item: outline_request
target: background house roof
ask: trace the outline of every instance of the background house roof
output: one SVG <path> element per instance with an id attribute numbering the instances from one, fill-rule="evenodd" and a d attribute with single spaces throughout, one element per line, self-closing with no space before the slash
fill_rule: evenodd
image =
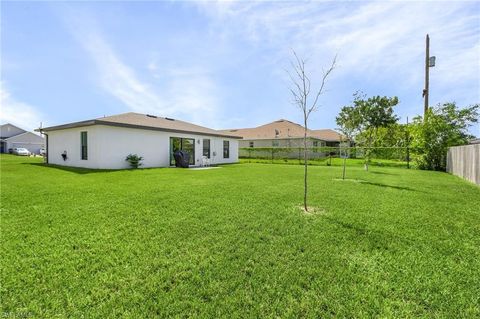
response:
<path id="1" fill-rule="evenodd" d="M 41 143 L 45 141 L 44 137 L 43 137 L 31 132 L 26 132 L 16 135 L 4 139 L 2 140 L 10 142 L 21 141 L 25 141 L 27 140 L 40 142 Z"/>
<path id="2" fill-rule="evenodd" d="M 212 136 L 217 136 L 235 138 L 239 138 L 238 136 L 211 129 L 201 126 L 175 119 L 161 117 L 131 112 L 99 118 L 91 120 L 44 128 L 41 131 L 51 131 L 76 127 L 95 125 L 105 125 L 125 127 L 176 132 L 185 133 L 193 133 Z"/>
<path id="3" fill-rule="evenodd" d="M 475 139 L 471 139 L 469 142 L 469 144 L 480 144 L 480 138 L 473 138 Z"/>
<path id="4" fill-rule="evenodd" d="M 325 141 L 332 141 L 339 142 L 341 141 L 343 136 L 339 133 L 334 130 L 330 129 L 320 129 L 318 130 L 313 130 L 311 131 L 313 135 L 314 136 Z"/>
<path id="5" fill-rule="evenodd" d="M 276 121 L 253 128 L 231 129 L 221 131 L 227 134 L 233 134 L 242 137 L 247 140 L 250 139 L 269 139 L 302 138 L 304 135 L 304 127 L 296 123 L 283 119 L 281 119 Z M 333 141 L 338 142 L 341 138 L 341 134 L 331 129 L 322 129 L 320 130 L 307 130 L 307 135 L 308 137 L 320 139 L 326 141 Z"/>
<path id="6" fill-rule="evenodd" d="M 20 128 L 10 123 L 6 123 L 2 125 L 0 125 L 0 138 L 3 139 L 4 139 L 21 134 L 26 132 L 26 130 Z"/>

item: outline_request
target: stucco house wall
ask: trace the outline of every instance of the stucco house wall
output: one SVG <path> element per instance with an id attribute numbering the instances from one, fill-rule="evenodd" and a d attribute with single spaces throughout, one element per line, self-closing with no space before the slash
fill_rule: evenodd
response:
<path id="1" fill-rule="evenodd" d="M 143 129 L 100 125 L 91 125 L 89 126 L 79 127 L 57 130 L 48 132 L 48 162 L 52 164 L 100 169 L 118 169 L 129 168 L 129 164 L 124 159 L 129 154 L 136 154 L 143 157 L 142 167 L 170 167 L 170 137 L 195 138 L 195 165 L 201 165 L 202 159 L 203 139 L 211 139 L 211 164 L 221 164 L 238 162 L 238 139 L 210 136 Z M 80 135 L 82 131 L 87 131 L 88 160 L 81 160 L 81 139 Z M 230 156 L 227 160 L 223 158 L 223 140 L 228 140 L 230 144 Z M 66 150 L 68 158 L 64 161 L 61 155 Z"/>

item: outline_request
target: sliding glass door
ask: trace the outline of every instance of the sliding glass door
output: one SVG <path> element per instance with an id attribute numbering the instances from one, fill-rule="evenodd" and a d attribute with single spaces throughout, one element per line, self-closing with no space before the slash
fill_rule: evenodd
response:
<path id="1" fill-rule="evenodd" d="M 203 154 L 201 154 L 209 159 L 210 159 L 210 139 L 203 139 Z"/>
<path id="2" fill-rule="evenodd" d="M 183 138 L 181 139 L 182 145 L 182 150 L 187 152 L 190 155 L 189 160 L 189 164 L 191 165 L 195 165 L 195 140 L 193 139 L 189 139 Z"/>
<path id="3" fill-rule="evenodd" d="M 193 139 L 188 138 L 170 137 L 170 164 L 171 166 L 175 165 L 175 162 L 173 154 L 178 150 L 182 150 L 188 153 L 189 155 L 189 164 L 191 165 L 195 165 L 195 140 Z"/>

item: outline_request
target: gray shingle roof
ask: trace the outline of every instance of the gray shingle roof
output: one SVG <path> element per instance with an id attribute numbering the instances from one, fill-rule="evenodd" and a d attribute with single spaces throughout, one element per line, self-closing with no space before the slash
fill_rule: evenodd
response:
<path id="1" fill-rule="evenodd" d="M 43 128 L 42 131 L 51 131 L 71 128 L 76 127 L 95 125 L 105 125 L 144 129 L 175 132 L 186 133 L 194 133 L 204 135 L 225 137 L 234 138 L 239 138 L 238 136 L 208 128 L 180 120 L 149 115 L 131 112 L 84 121 L 49 127 Z"/>
<path id="2" fill-rule="evenodd" d="M 255 139 L 265 139 L 288 138 L 302 138 L 304 135 L 304 127 L 296 123 L 283 119 L 282 119 L 253 128 L 246 128 L 222 130 L 223 133 L 236 135 L 242 137 L 246 140 Z M 307 137 L 315 138 L 326 141 L 332 141 L 339 142 L 342 136 L 337 132 L 330 129 L 313 130 L 307 129 Z"/>

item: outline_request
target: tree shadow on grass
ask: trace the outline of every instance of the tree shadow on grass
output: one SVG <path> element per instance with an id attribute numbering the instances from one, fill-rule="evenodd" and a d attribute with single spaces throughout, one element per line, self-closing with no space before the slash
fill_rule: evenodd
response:
<path id="1" fill-rule="evenodd" d="M 124 171 L 126 170 L 112 169 L 92 169 L 75 167 L 65 166 L 56 165 L 52 164 L 38 163 L 21 163 L 24 165 L 29 165 L 47 168 L 52 169 L 56 169 L 74 173 L 79 174 L 83 174 L 100 173 L 111 172 Z"/>
<path id="2" fill-rule="evenodd" d="M 323 218 L 336 225 L 354 232 L 356 236 L 364 237 L 368 239 L 368 243 L 375 249 L 387 249 L 394 242 L 402 243 L 409 246 L 413 245 L 418 244 L 418 241 L 413 240 L 410 238 L 394 234 L 388 231 L 382 231 L 375 229 L 369 228 L 368 226 L 345 222 L 325 215 Z"/>
<path id="3" fill-rule="evenodd" d="M 402 190 L 415 191 L 419 191 L 417 190 L 409 187 L 397 186 L 384 184 L 380 183 L 365 181 L 361 181 L 358 183 L 370 185 L 387 188 Z"/>
<path id="4" fill-rule="evenodd" d="M 378 167 L 386 167 L 403 168 L 407 168 L 407 166 L 406 162 L 384 162 L 372 160 L 369 165 L 371 166 Z"/>
<path id="5" fill-rule="evenodd" d="M 398 174 L 387 172 L 371 171 L 369 171 L 370 174 L 383 175 L 389 175 L 391 176 L 398 175 Z"/>

